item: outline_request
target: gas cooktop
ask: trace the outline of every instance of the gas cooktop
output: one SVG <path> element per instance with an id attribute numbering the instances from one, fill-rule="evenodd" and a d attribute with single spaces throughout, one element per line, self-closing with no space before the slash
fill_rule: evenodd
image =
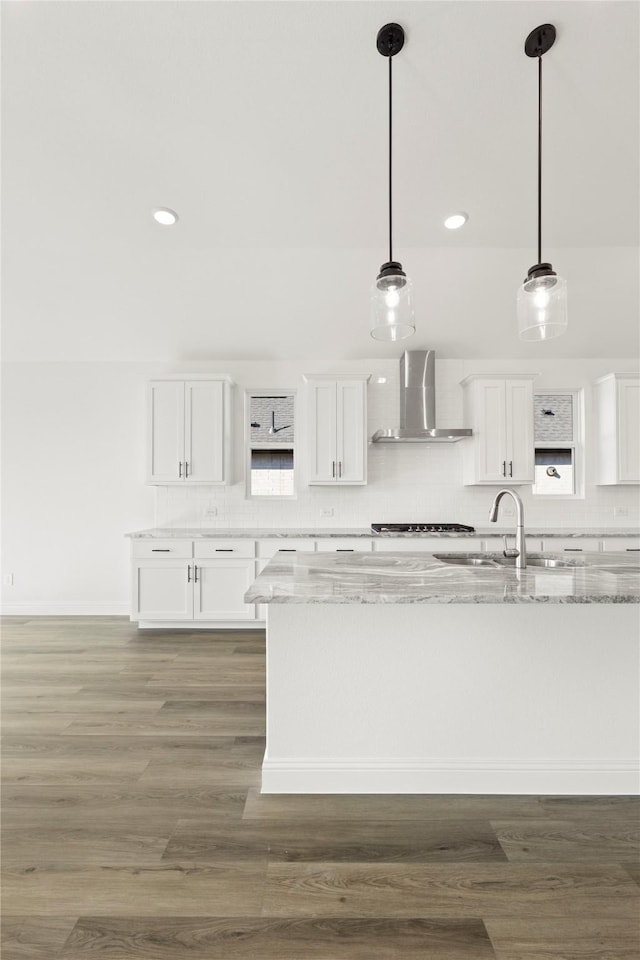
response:
<path id="1" fill-rule="evenodd" d="M 374 523 L 370 525 L 374 532 L 381 533 L 437 533 L 444 532 L 475 533 L 475 527 L 457 523 Z"/>

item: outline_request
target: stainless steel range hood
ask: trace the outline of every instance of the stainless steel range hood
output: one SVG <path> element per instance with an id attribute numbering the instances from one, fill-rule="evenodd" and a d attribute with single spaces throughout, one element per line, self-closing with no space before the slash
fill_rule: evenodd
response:
<path id="1" fill-rule="evenodd" d="M 472 435 L 472 430 L 467 428 L 437 428 L 435 412 L 435 350 L 405 351 L 400 360 L 400 428 L 380 429 L 372 436 L 372 442 L 454 442 Z"/>

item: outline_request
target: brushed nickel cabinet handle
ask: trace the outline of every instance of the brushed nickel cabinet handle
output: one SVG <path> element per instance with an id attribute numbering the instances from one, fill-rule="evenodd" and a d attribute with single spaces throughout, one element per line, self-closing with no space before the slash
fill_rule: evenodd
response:
<path id="1" fill-rule="evenodd" d="M 215 548 L 215 552 L 234 552 L 233 548 Z"/>
<path id="2" fill-rule="evenodd" d="M 341 478 L 342 476 L 342 461 L 338 461 L 338 477 Z"/>
<path id="3" fill-rule="evenodd" d="M 354 552 L 354 548 L 336 548 L 336 552 Z"/>
<path id="4" fill-rule="evenodd" d="M 189 464 L 186 460 L 185 462 L 185 480 L 188 476 L 189 472 Z"/>
<path id="5" fill-rule="evenodd" d="M 509 462 L 509 476 L 512 477 L 513 477 L 513 464 L 511 460 Z"/>
<path id="6" fill-rule="evenodd" d="M 171 552 L 170 548 L 152 548 L 152 552 Z"/>
<path id="7" fill-rule="evenodd" d="M 191 581 L 191 565 L 189 564 L 187 568 L 187 574 L 188 572 L 187 581 L 189 584 Z"/>
<path id="8" fill-rule="evenodd" d="M 196 564 L 194 564 L 194 583 L 198 583 L 198 568 Z"/>
<path id="9" fill-rule="evenodd" d="M 640 548 L 625 548 L 626 550 L 626 552 L 640 552 Z"/>
<path id="10" fill-rule="evenodd" d="M 335 478 L 336 476 L 336 462 L 334 461 L 332 461 L 332 478 Z"/>
<path id="11" fill-rule="evenodd" d="M 503 477 L 506 477 L 506 461 L 503 461 L 503 472 L 502 470 Z"/>
<path id="12" fill-rule="evenodd" d="M 179 478 L 182 478 L 182 461 L 179 461 Z"/>

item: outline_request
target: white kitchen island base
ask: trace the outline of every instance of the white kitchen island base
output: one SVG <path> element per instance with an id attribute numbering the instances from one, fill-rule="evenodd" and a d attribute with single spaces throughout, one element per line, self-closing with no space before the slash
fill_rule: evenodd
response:
<path id="1" fill-rule="evenodd" d="M 635 794 L 640 792 L 638 765 L 640 734 L 638 605 L 631 603 L 505 603 L 387 604 L 269 603 L 267 646 L 267 747 L 262 773 L 263 793 L 394 793 Z"/>

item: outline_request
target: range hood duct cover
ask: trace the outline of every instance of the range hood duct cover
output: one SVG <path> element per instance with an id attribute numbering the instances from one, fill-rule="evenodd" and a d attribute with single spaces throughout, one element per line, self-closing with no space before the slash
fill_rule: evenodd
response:
<path id="1" fill-rule="evenodd" d="M 472 430 L 467 428 L 437 428 L 435 409 L 435 350 L 405 351 L 400 360 L 400 428 L 376 430 L 371 442 L 454 442 L 472 435 Z"/>

